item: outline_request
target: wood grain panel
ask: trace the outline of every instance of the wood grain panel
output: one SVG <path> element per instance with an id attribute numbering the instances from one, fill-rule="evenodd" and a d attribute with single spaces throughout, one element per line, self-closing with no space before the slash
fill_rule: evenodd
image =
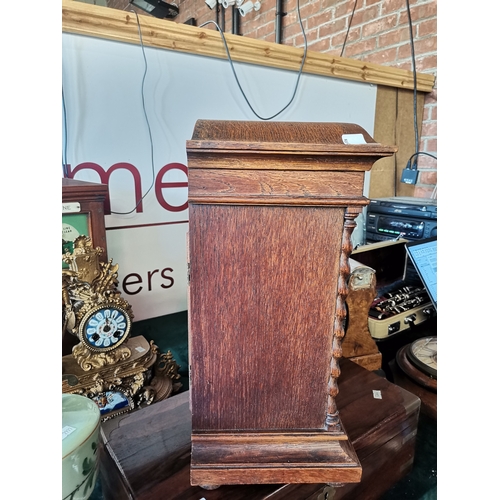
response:
<path id="1" fill-rule="evenodd" d="M 363 172 L 316 172 L 312 174 L 306 171 L 277 171 L 251 170 L 247 171 L 235 170 L 227 170 L 222 172 L 218 169 L 208 169 L 198 170 L 194 169 L 189 175 L 190 189 L 190 199 L 198 200 L 208 192 L 208 196 L 218 196 L 220 200 L 227 196 L 233 197 L 237 194 L 242 197 L 255 196 L 267 198 L 283 198 L 287 197 L 294 198 L 300 197 L 303 204 L 310 198 L 327 197 L 359 196 L 363 180 Z"/>
<path id="2" fill-rule="evenodd" d="M 245 149 L 259 149 L 266 148 L 266 145 L 272 144 L 274 149 L 280 149 L 275 145 L 282 144 L 281 149 L 305 149 L 315 146 L 325 151 L 331 151 L 341 149 L 357 150 L 356 146 L 343 143 L 342 138 L 343 134 L 360 134 L 368 145 L 377 143 L 361 126 L 352 123 L 326 122 L 270 122 L 259 122 L 258 128 L 253 121 L 202 120 L 206 126 L 196 126 L 189 144 L 207 143 L 244 145 Z"/>
<path id="3" fill-rule="evenodd" d="M 359 171 L 363 172 L 369 170 L 374 162 L 382 156 L 392 155 L 397 149 L 396 147 L 387 149 L 387 153 L 380 154 L 380 145 L 377 153 L 375 147 L 368 147 L 359 151 L 359 155 L 356 159 L 346 150 L 334 152 L 328 152 L 317 150 L 313 153 L 311 148 L 307 151 L 286 151 L 256 152 L 232 149 L 222 150 L 209 149 L 201 146 L 198 150 L 188 149 L 190 157 L 190 169 L 206 168 L 233 169 L 237 168 L 243 170 L 256 169 L 265 170 L 283 170 L 282 162 L 287 161 L 287 170 L 334 171 Z"/>
<path id="4" fill-rule="evenodd" d="M 396 144 L 397 99 L 398 89 L 384 86 L 377 87 L 377 94 L 374 131 L 374 138 L 378 141 L 385 144 Z M 391 197 L 396 195 L 396 183 L 399 179 L 396 180 L 396 160 L 395 155 L 378 160 L 373 166 L 370 175 L 369 198 Z"/>
<path id="5" fill-rule="evenodd" d="M 272 207 L 236 207 L 192 205 L 190 230 L 191 324 L 196 333 L 196 342 L 191 343 L 192 363 L 198 368 L 192 375 L 193 429 L 318 429 L 323 427 L 326 411 L 326 387 L 331 346 L 340 250 L 338 234 L 342 232 L 343 209 Z M 216 364 L 208 362 L 212 357 L 221 361 Z M 209 229 L 212 224 L 216 224 L 217 232 Z"/>

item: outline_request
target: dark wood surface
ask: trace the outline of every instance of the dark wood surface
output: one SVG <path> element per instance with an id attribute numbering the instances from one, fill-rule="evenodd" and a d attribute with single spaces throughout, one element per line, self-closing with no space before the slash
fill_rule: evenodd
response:
<path id="1" fill-rule="evenodd" d="M 406 366 L 410 369 L 405 372 L 397 361 L 397 358 L 389 363 L 394 383 L 419 397 L 421 401 L 421 412 L 433 419 L 437 421 L 437 380 L 431 378 L 411 365 Z"/>
<path id="2" fill-rule="evenodd" d="M 343 224 L 343 210 L 314 207 L 299 213 L 286 207 L 263 208 L 239 207 L 195 205 L 190 208 L 191 294 L 191 323 L 196 339 L 191 342 L 191 383 L 193 403 L 193 428 L 204 429 L 318 429 L 324 427 L 326 386 L 323 393 L 312 389 L 324 386 L 328 377 L 334 319 L 332 308 L 337 298 L 337 289 L 324 283 L 337 283 L 340 253 L 339 240 Z M 213 221 L 217 221 L 217 230 L 213 231 Z"/>
<path id="3" fill-rule="evenodd" d="M 192 484 L 206 485 L 290 482 L 358 482 L 361 474 L 358 460 L 339 419 L 336 404 L 338 368 L 346 314 L 345 302 L 354 220 L 368 201 L 363 195 L 364 174 L 378 158 L 393 154 L 394 148 L 377 144 L 362 128 L 355 124 L 227 121 L 199 120 L 187 145 L 190 223 L 189 232 L 189 320 L 192 414 Z M 351 145 L 348 139 L 353 133 L 363 137 L 363 144 Z"/>
<path id="4" fill-rule="evenodd" d="M 326 484 L 226 485 L 211 491 L 190 485 L 191 420 L 189 406 L 189 391 L 104 423 L 102 429 L 104 445 L 101 456 L 101 480 L 104 500 L 199 500 L 203 497 L 207 500 L 237 499 L 256 500 L 273 499 L 316 500 L 325 488 Z M 411 470 L 413 462 L 420 401 L 416 396 L 348 360 L 340 360 L 341 371 L 337 400 L 342 420 L 363 468 L 362 481 L 335 489 L 335 499 L 375 500 Z M 375 398 L 373 391 L 380 391 L 381 399 Z"/>

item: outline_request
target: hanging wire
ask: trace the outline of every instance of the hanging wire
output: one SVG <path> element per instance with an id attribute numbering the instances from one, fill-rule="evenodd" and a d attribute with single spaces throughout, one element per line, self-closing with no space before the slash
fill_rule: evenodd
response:
<path id="1" fill-rule="evenodd" d="M 285 111 L 292 103 L 295 97 L 298 87 L 300 78 L 302 74 L 307 54 L 307 38 L 304 29 L 300 13 L 300 9 L 299 0 L 297 0 L 297 14 L 304 40 L 304 50 L 301 65 L 297 77 L 292 96 L 288 103 L 279 111 L 273 115 L 268 117 L 264 117 L 258 114 L 254 109 L 246 95 L 241 85 L 235 70 L 234 66 L 227 43 L 224 33 L 215 21 L 208 21 L 200 25 L 200 29 L 208 24 L 214 24 L 221 36 L 233 75 L 241 93 L 250 109 L 256 117 L 264 121 L 270 120 L 276 117 Z"/>
<path id="2" fill-rule="evenodd" d="M 430 153 L 419 150 L 420 142 L 418 130 L 417 113 L 417 76 L 415 54 L 413 35 L 413 28 L 411 16 L 409 0 L 406 0 L 406 6 L 408 17 L 410 41 L 412 66 L 413 72 L 413 96 L 415 145 L 415 153 L 411 155 L 406 165 L 406 169 L 418 171 L 418 156 L 425 155 L 433 158 L 437 160 L 437 156 Z M 437 190 L 437 183 L 430 197 L 434 200 Z M 412 164 L 412 161 L 415 157 L 415 160 Z"/>
<path id="3" fill-rule="evenodd" d="M 415 53 L 413 35 L 413 28 L 411 16 L 409 0 L 406 0 L 406 4 L 408 17 L 409 29 L 410 40 L 411 54 L 413 73 L 413 84 L 414 106 L 414 121 L 415 143 L 415 150 L 418 155 L 419 149 L 419 139 L 417 117 L 417 77 L 416 70 Z"/>
<path id="4" fill-rule="evenodd" d="M 62 100 L 63 112 L 64 134 L 64 142 L 62 160 L 62 167 L 63 175 L 66 179 L 68 177 L 67 162 L 67 146 L 68 142 L 67 137 L 67 116 L 65 99 L 64 90 L 64 85 L 62 88 Z"/>
<path id="5" fill-rule="evenodd" d="M 344 51 L 349 34 L 353 18 L 357 4 L 357 0 L 355 0 L 353 8 L 349 22 L 348 27 L 344 41 L 342 49 L 340 55 L 340 57 L 342 57 L 344 53 Z"/>
<path id="6" fill-rule="evenodd" d="M 437 156 L 434 155 L 430 153 L 422 151 L 419 151 L 411 155 L 408 161 L 408 163 L 410 163 L 412 159 L 418 155 L 425 155 L 433 158 L 437 160 Z"/>
<path id="7" fill-rule="evenodd" d="M 141 90 L 142 106 L 147 126 L 150 143 L 151 164 L 152 170 L 152 181 L 151 185 L 133 209 L 127 212 L 119 212 L 111 211 L 111 214 L 120 215 L 127 215 L 133 213 L 142 202 L 152 189 L 154 186 L 155 178 L 154 155 L 154 148 L 151 130 L 145 104 L 145 96 L 144 89 L 145 81 L 148 69 L 147 59 L 145 53 L 140 23 L 138 15 L 136 11 L 132 9 L 129 10 L 135 14 L 137 20 L 140 43 L 144 61 L 144 71 L 141 86 Z M 65 143 L 63 157 L 63 173 L 66 178 L 68 174 L 67 169 L 67 130 L 66 109 L 64 93 L 64 88 L 62 94 L 63 104 L 65 135 Z"/>
<path id="8" fill-rule="evenodd" d="M 406 4 L 408 17 L 410 38 L 411 54 L 413 74 L 413 87 L 414 121 L 415 143 L 415 153 L 408 159 L 408 168 L 417 170 L 417 161 L 412 165 L 410 160 L 420 155 L 426 155 L 436 159 L 438 158 L 434 155 L 426 152 L 421 152 L 419 149 L 419 139 L 417 115 L 417 76 L 415 55 L 413 35 L 413 29 L 410 9 L 409 0 L 406 0 Z"/>
<path id="9" fill-rule="evenodd" d="M 150 150 L 152 174 L 152 181 L 151 185 L 133 209 L 127 212 L 119 212 L 111 211 L 111 214 L 120 215 L 127 215 L 133 213 L 142 202 L 152 189 L 154 186 L 155 178 L 154 155 L 154 148 L 151 129 L 146 109 L 145 100 L 145 93 L 144 91 L 145 81 L 148 69 L 147 59 L 145 53 L 140 22 L 137 12 L 132 9 L 129 10 L 135 14 L 137 20 L 140 43 L 144 61 L 144 71 L 142 79 L 141 90 L 142 107 L 147 126 L 150 143 Z"/>

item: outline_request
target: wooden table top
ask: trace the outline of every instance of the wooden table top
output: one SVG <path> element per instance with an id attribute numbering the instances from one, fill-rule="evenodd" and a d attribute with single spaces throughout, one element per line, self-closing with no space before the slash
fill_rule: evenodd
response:
<path id="1" fill-rule="evenodd" d="M 211 491 L 190 485 L 191 420 L 189 406 L 189 390 L 150 406 L 105 422 L 102 427 L 102 435 L 106 452 L 102 454 L 101 479 L 105 500 L 130 499 L 200 500 L 245 499 L 302 499 L 315 498 L 324 485 L 310 484 L 222 486 Z M 400 447 L 415 436 L 420 408 L 419 398 L 400 387 L 346 359 L 342 359 L 337 400 L 341 420 L 361 462 L 363 469 L 362 483 L 377 475 L 377 464 L 383 461 L 379 458 L 375 461 L 371 459 L 391 441 L 398 437 Z M 349 498 L 348 492 L 358 485 L 354 484 L 339 489 L 335 498 Z M 396 470 L 402 469 L 405 464 L 394 464 Z M 401 460 L 408 460 L 408 451 Z"/>

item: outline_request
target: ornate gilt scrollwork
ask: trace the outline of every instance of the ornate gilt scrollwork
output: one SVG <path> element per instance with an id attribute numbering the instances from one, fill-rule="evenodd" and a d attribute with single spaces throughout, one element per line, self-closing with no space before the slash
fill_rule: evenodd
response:
<path id="1" fill-rule="evenodd" d="M 81 342 L 72 349 L 72 354 L 82 368 L 82 369 L 86 371 L 98 368 L 125 360 L 129 358 L 131 354 L 129 347 L 125 345 L 119 347 L 112 351 L 100 353 L 94 353 L 86 347 Z"/>
<path id="2" fill-rule="evenodd" d="M 100 247 L 94 248 L 89 237 L 82 235 L 75 239 L 73 253 L 66 252 L 61 259 L 69 265 L 69 270 L 63 270 L 63 333 L 68 332 L 78 337 L 81 342 L 73 348 L 73 354 L 82 368 L 86 371 L 122 361 L 130 357 L 130 349 L 124 345 L 119 345 L 125 342 L 133 315 L 130 304 L 121 296 L 121 292 L 117 289 L 118 279 L 118 264 L 113 264 L 112 259 L 105 263 L 100 261 L 99 257 L 103 251 Z M 95 347 L 90 343 L 85 341 L 83 329 L 86 320 L 93 311 L 97 311 L 101 308 L 113 308 L 123 313 L 129 324 L 127 331 L 123 333 L 123 338 L 116 342 L 116 346 L 109 342 L 109 347 Z"/>
<path id="3" fill-rule="evenodd" d="M 103 249 L 92 247 L 91 239 L 83 235 L 75 239 L 73 253 L 67 252 L 61 257 L 70 267 L 62 272 L 63 335 L 69 333 L 78 337 L 80 341 L 73 349 L 71 356 L 63 356 L 63 393 L 76 393 L 93 399 L 100 408 L 103 421 L 142 405 L 147 405 L 165 398 L 182 386 L 176 381 L 181 377 L 178 373 L 179 368 L 170 351 L 160 355 L 157 345 L 141 336 L 129 338 L 133 315 L 131 307 L 118 290 L 118 265 L 110 261 L 102 263 L 99 259 Z"/>

